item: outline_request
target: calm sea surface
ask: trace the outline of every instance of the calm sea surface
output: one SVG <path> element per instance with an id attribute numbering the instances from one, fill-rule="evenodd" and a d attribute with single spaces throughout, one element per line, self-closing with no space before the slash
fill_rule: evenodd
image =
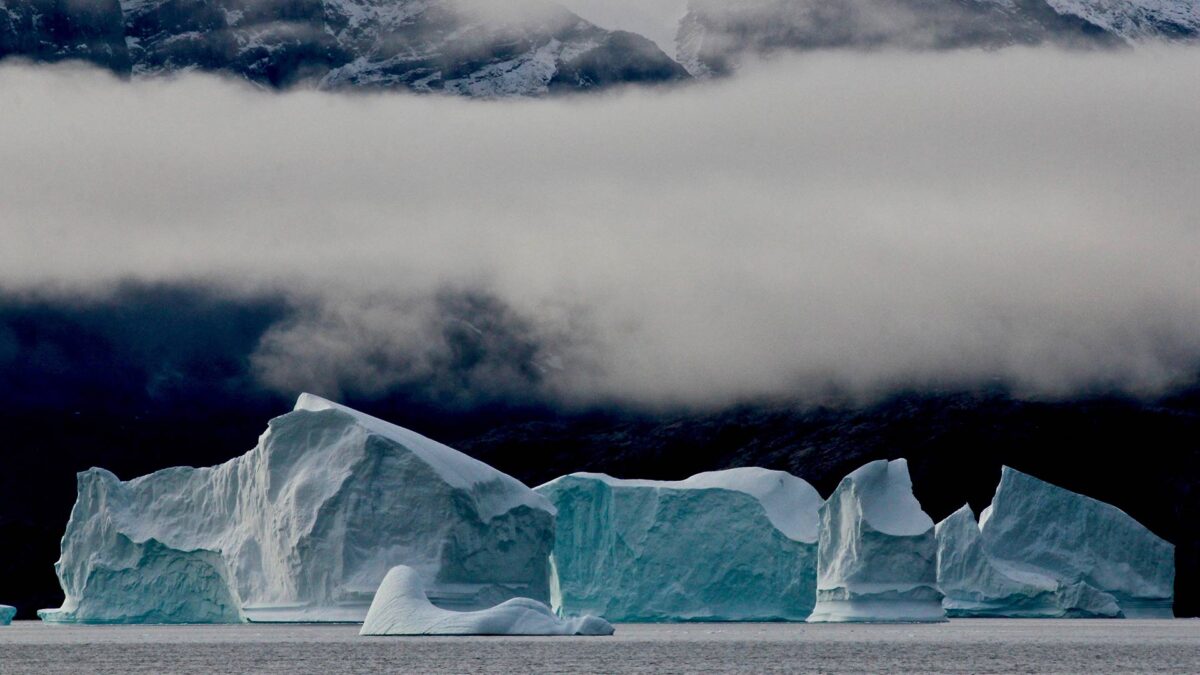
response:
<path id="1" fill-rule="evenodd" d="M 162 627 L 65 627 L 23 621 L 0 629 L 0 673 L 358 673 L 381 672 L 448 673 L 531 673 L 856 672 L 860 671 L 1086 673 L 1109 672 L 1200 673 L 1200 620 L 1148 621 L 960 620 L 938 625 L 836 625 L 762 624 L 618 625 L 616 636 L 595 638 L 446 638 L 359 638 L 356 626 L 270 625 Z"/>

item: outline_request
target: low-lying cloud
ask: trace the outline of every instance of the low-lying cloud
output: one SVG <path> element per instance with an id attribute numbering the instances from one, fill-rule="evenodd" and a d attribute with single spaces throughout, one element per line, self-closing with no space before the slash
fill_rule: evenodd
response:
<path id="1" fill-rule="evenodd" d="M 530 386 L 561 400 L 707 405 L 763 396 L 873 395 L 899 387 L 970 387 L 999 383 L 1031 396 L 1067 396 L 1100 388 L 1152 394 L 1194 376 L 1200 363 L 1200 50 L 1070 54 L 1047 50 L 941 54 L 815 55 L 754 68 L 721 83 L 563 99 L 488 103 L 406 95 L 270 94 L 207 76 L 125 83 L 91 70 L 3 66 L 0 77 L 0 286 L 94 297 L 122 279 L 205 282 L 229 291 L 281 290 L 309 308 L 268 332 L 253 359 L 260 381 L 282 390 L 310 388 L 367 393 L 417 381 L 464 354 L 447 322 L 470 334 L 506 336 L 463 387 L 497 393 Z M 472 304 L 446 298 L 476 298 L 488 320 L 472 322 Z"/>

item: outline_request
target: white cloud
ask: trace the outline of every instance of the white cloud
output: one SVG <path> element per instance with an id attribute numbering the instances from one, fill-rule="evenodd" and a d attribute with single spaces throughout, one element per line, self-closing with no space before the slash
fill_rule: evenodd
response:
<path id="1" fill-rule="evenodd" d="M 865 394 L 896 386 L 968 386 L 999 379 L 1032 394 L 1064 395 L 1094 386 L 1153 392 L 1194 373 L 1200 362 L 1200 86 L 1200 52 L 1181 50 L 1096 54 L 1011 50 L 1000 53 L 817 55 L 748 69 L 736 79 L 675 89 L 550 100 L 490 103 L 403 95 L 268 94 L 205 76 L 123 83 L 93 71 L 0 67 L 0 283 L 10 288 L 59 287 L 82 293 L 121 278 L 208 280 L 234 288 L 283 287 L 325 303 L 326 309 L 276 330 L 259 361 L 269 382 L 289 374 L 381 387 L 437 360 L 424 357 L 428 299 L 446 287 L 485 288 L 510 307 L 536 337 L 553 336 L 546 385 L 567 398 L 609 397 L 642 402 L 722 403 L 742 396 L 818 394 L 831 388 Z"/>

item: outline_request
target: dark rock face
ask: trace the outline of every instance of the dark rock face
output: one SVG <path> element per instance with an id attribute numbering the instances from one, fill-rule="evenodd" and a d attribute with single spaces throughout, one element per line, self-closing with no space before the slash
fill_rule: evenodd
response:
<path id="1" fill-rule="evenodd" d="M 44 62 L 78 59 L 90 61 L 119 73 L 128 73 L 130 66 L 120 6 L 117 0 L 0 0 L 0 58 L 14 55 Z"/>
<path id="2" fill-rule="evenodd" d="M 134 76 L 196 70 L 230 73 L 270 87 L 309 86 L 325 88 L 396 88 L 484 97 L 539 94 L 601 87 L 629 82 L 652 83 L 687 79 L 687 72 L 649 41 L 634 35 L 604 30 L 551 3 L 529 2 L 510 14 L 460 0 L 127 0 L 123 5 L 114 0 L 0 0 L 0 57 L 16 55 L 38 61 L 79 59 Z"/>
<path id="3" fill-rule="evenodd" d="M 598 47 L 580 54 L 561 66 L 550 83 L 550 91 L 587 89 L 604 86 L 611 82 L 626 82 L 649 83 L 677 81 L 690 77 L 687 72 L 679 63 L 660 57 L 661 52 L 652 41 L 633 33 L 618 31 L 607 35 Z"/>
<path id="4" fill-rule="evenodd" d="M 1196 39 L 1200 33 L 1200 14 L 1184 0 L 1179 0 L 1177 11 L 1153 11 L 1140 7 L 1137 0 L 1103 4 L 1091 0 L 832 0 L 692 0 L 677 34 L 678 58 L 693 74 L 720 74 L 730 72 L 745 55 L 764 55 L 786 50 L 869 49 L 941 50 L 974 47 L 992 49 L 1016 45 L 1054 44 L 1071 47 L 1110 47 L 1141 39 Z"/>

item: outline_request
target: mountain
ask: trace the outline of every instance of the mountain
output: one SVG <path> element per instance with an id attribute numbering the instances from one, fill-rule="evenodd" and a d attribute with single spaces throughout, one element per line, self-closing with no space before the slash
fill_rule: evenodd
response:
<path id="1" fill-rule="evenodd" d="M 0 58 L 15 55 L 42 62 L 50 62 L 73 59 L 89 61 L 118 72 L 126 72 L 130 69 L 129 55 L 126 46 L 120 5 L 117 0 L 0 0 Z"/>
<path id="2" fill-rule="evenodd" d="M 1145 40 L 1195 40 L 1200 37 L 1200 5 L 1192 0 L 738 0 L 692 0 L 677 32 L 677 59 L 694 75 L 724 74 L 733 70 L 744 57 L 790 50 L 898 48 L 908 50 L 939 50 L 974 47 L 992 49 L 1009 46 L 1050 44 L 1071 47 L 1112 47 Z"/>
<path id="3" fill-rule="evenodd" d="M 321 88 L 387 88 L 489 97 L 583 90 L 630 82 L 655 83 L 686 79 L 688 74 L 650 41 L 632 33 L 605 30 L 556 5 L 532 0 L 498 10 L 472 0 L 123 0 L 0 0 L 0 56 L 20 56 L 37 61 L 86 60 L 125 75 L 139 76 L 197 70 L 234 74 L 269 87 L 309 86 Z"/>

